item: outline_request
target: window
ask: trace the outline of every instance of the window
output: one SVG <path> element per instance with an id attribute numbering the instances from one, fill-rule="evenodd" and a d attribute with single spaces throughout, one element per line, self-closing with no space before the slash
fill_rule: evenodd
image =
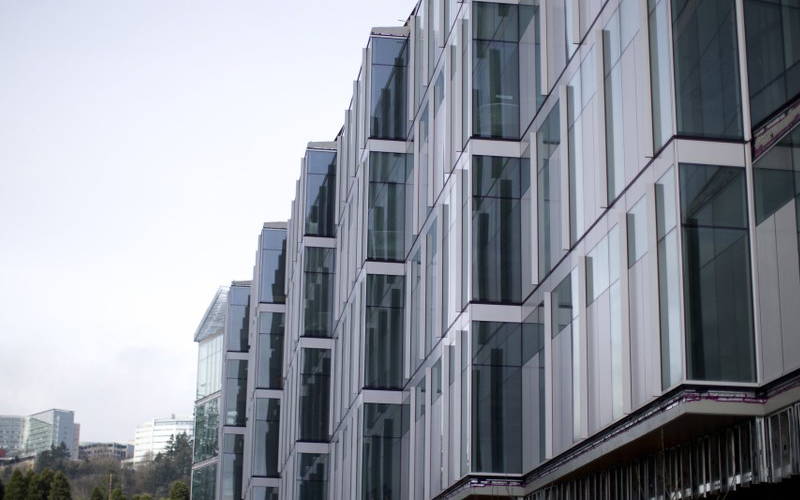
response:
<path id="1" fill-rule="evenodd" d="M 479 137 L 518 139 L 520 135 L 519 80 L 519 18 L 517 5 L 474 2 L 473 35 L 473 97 L 472 101 L 473 121 L 473 135 Z"/>
<path id="2" fill-rule="evenodd" d="M 528 170 L 520 167 L 520 159 L 499 157 L 475 156 L 473 160 L 473 176 L 472 191 L 473 197 L 472 220 L 472 283 L 474 300 L 490 302 L 502 302 L 519 303 L 521 299 L 521 219 L 520 197 L 529 187 Z"/>
<path id="3" fill-rule="evenodd" d="M 271 230 L 265 229 L 262 233 L 259 292 L 259 303 L 285 303 L 285 270 L 286 248 L 286 230 Z"/>
<path id="4" fill-rule="evenodd" d="M 327 500 L 327 484 L 328 454 L 297 453 L 297 500 Z"/>
<path id="5" fill-rule="evenodd" d="M 689 136 L 730 139 L 741 139 L 743 135 L 735 10 L 735 0 L 672 0 L 672 13 L 678 134 Z"/>
<path id="6" fill-rule="evenodd" d="M 369 259 L 378 260 L 401 261 L 405 258 L 404 236 L 405 232 L 405 209 L 406 183 L 409 155 L 403 154 L 379 152 L 370 152 L 369 177 L 367 255 Z"/>
<path id="7" fill-rule="evenodd" d="M 401 140 L 406 138 L 407 120 L 406 116 L 408 84 L 407 70 L 408 62 L 408 41 L 402 38 L 371 37 L 372 59 L 371 74 L 370 127 L 370 136 L 376 138 Z"/>
<path id="8" fill-rule="evenodd" d="M 731 381 L 746 382 L 755 381 L 755 359 L 750 264 L 750 257 L 744 169 L 688 164 L 680 164 L 681 212 L 682 217 L 688 378 L 698 380 Z"/>
<path id="9" fill-rule="evenodd" d="M 404 300 L 405 296 L 403 276 L 367 275 L 367 285 L 365 338 L 365 366 L 364 383 L 365 387 L 377 389 L 401 389 L 403 385 L 403 373 L 402 368 L 403 356 Z"/>
<path id="10" fill-rule="evenodd" d="M 217 397 L 195 407 L 195 420 L 193 437 L 194 441 L 194 446 L 193 463 L 201 462 L 216 457 L 219 450 L 218 438 L 220 426 L 219 404 L 220 399 Z"/>
<path id="11" fill-rule="evenodd" d="M 192 471 L 192 483 L 191 496 L 196 500 L 215 500 L 216 496 L 216 486 L 217 466 L 216 462 Z"/>
<path id="12" fill-rule="evenodd" d="M 280 399 L 255 399 L 255 423 L 253 449 L 253 476 L 279 477 L 278 453 L 280 424 L 279 420 L 280 412 Z"/>
<path id="13" fill-rule="evenodd" d="M 239 434 L 223 434 L 224 449 L 222 467 L 222 500 L 238 500 L 242 498 L 242 479 L 244 436 Z"/>
<path id="14" fill-rule="evenodd" d="M 403 447 L 402 438 L 409 426 L 408 415 L 403 410 L 403 405 L 385 404 L 364 404 L 363 457 L 362 496 L 363 500 L 401 498 L 401 490 L 406 490 L 406 496 L 408 486 L 401 481 L 401 475 L 404 468 L 403 459 Z"/>
<path id="15" fill-rule="evenodd" d="M 330 369 L 331 357 L 330 350 L 326 349 L 304 348 L 303 353 L 302 369 L 300 378 L 299 413 L 299 441 L 326 442 L 329 437 L 329 418 L 328 414 L 330 397 Z"/>
<path id="16" fill-rule="evenodd" d="M 305 234 L 312 236 L 331 237 L 335 235 L 336 174 L 336 152 L 324 150 L 308 150 L 306 156 L 306 183 Z"/>
<path id="17" fill-rule="evenodd" d="M 536 135 L 537 145 L 537 197 L 539 280 L 543 279 L 564 254 L 561 241 L 561 208 L 560 203 L 561 195 L 560 126 L 559 109 L 557 104 L 550 112 L 542 124 Z"/>
<path id="18" fill-rule="evenodd" d="M 261 388 L 282 389 L 283 365 L 284 325 L 284 313 L 261 312 L 259 316 L 258 324 L 259 332 L 258 341 L 256 387 Z"/>
<path id="19" fill-rule="evenodd" d="M 250 286 L 231 286 L 229 293 L 228 318 L 227 316 L 228 325 L 226 339 L 227 337 L 227 351 L 233 351 L 243 352 L 248 350 L 249 320 L 250 290 Z"/>
<path id="20" fill-rule="evenodd" d="M 334 272 L 335 248 L 306 247 L 305 251 L 304 278 L 304 325 L 303 336 L 314 337 L 328 337 L 332 335 L 333 319 Z"/>
<path id="21" fill-rule="evenodd" d="M 795 0 L 745 0 L 744 5 L 744 13 L 746 38 L 751 121 L 754 128 L 765 122 L 771 115 L 800 94 L 800 4 Z"/>
<path id="22" fill-rule="evenodd" d="M 227 360 L 227 366 L 225 411 L 226 411 L 225 425 L 234 426 L 244 426 L 246 423 L 246 416 L 245 412 L 246 408 L 247 378 L 247 360 Z"/>
<path id="23" fill-rule="evenodd" d="M 472 434 L 473 472 L 522 473 L 522 347 L 521 324 L 490 322 L 472 322 Z"/>

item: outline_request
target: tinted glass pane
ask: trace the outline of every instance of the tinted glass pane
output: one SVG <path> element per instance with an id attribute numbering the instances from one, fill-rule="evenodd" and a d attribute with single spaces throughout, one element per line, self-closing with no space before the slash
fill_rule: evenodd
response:
<path id="1" fill-rule="evenodd" d="M 557 104 L 550 112 L 537 133 L 537 196 L 539 275 L 540 280 L 548 273 L 564 252 L 561 248 L 561 215 L 560 200 L 561 195 L 560 168 L 560 125 L 559 108 Z"/>
<path id="2" fill-rule="evenodd" d="M 202 468 L 193 470 L 192 473 L 192 491 L 191 489 L 192 498 L 196 500 L 215 500 L 216 496 L 216 488 L 217 466 L 216 462 Z"/>
<path id="3" fill-rule="evenodd" d="M 327 500 L 327 471 L 328 455 L 324 454 L 316 454 L 298 453 L 297 458 L 297 500 Z"/>
<path id="4" fill-rule="evenodd" d="M 370 153 L 370 177 L 368 203 L 368 245 L 367 252 L 368 258 L 378 260 L 402 260 L 405 256 L 405 205 L 406 191 L 405 187 L 406 169 L 406 154 L 379 153 Z"/>
<path id="5" fill-rule="evenodd" d="M 404 277 L 396 276 L 368 275 L 367 282 L 367 298 L 365 344 L 365 368 L 364 383 L 367 388 L 401 388 L 403 383 L 402 366 L 403 359 Z"/>
<path id="6" fill-rule="evenodd" d="M 740 381 L 755 381 L 755 359 L 753 329 L 749 243 L 747 225 L 744 180 L 744 169 L 682 164 L 680 168 L 681 200 L 683 227 L 684 286 L 686 317 L 686 337 L 688 378 L 703 380 Z"/>
<path id="7" fill-rule="evenodd" d="M 255 411 L 255 427 L 253 449 L 253 475 L 258 476 L 279 477 L 278 463 L 280 399 L 257 399 Z"/>
<path id="8" fill-rule="evenodd" d="M 800 127 L 796 127 L 793 131 L 782 139 L 754 164 L 755 204 L 757 225 L 759 224 L 795 197 L 800 191 L 800 147 Z"/>
<path id="9" fill-rule="evenodd" d="M 554 337 L 571 323 L 573 314 L 573 306 L 572 295 L 573 297 L 572 285 L 570 276 L 568 276 L 552 291 L 552 319 L 553 329 L 552 336 Z"/>
<path id="10" fill-rule="evenodd" d="M 330 394 L 330 350 L 324 349 L 311 349 L 307 348 L 302 350 L 304 356 L 300 380 L 299 411 L 299 440 L 304 441 L 321 442 L 329 440 L 329 421 L 328 417 Z"/>
<path id="11" fill-rule="evenodd" d="M 225 425 L 238 426 L 244 426 L 246 422 L 246 410 L 247 378 L 247 361 L 243 360 L 228 360 L 227 365 L 227 371 L 225 397 L 225 406 L 226 412 Z"/>
<path id="12" fill-rule="evenodd" d="M 248 351 L 249 322 L 249 304 L 250 288 L 246 287 L 232 286 L 229 291 L 228 326 L 226 335 L 228 351 Z"/>
<path id="13" fill-rule="evenodd" d="M 740 81 L 738 75 L 738 59 L 736 33 L 735 0 L 673 0 L 672 6 L 678 133 L 691 136 L 740 139 L 743 135 L 741 110 Z"/>
<path id="14" fill-rule="evenodd" d="M 516 139 L 520 136 L 519 81 L 519 56 L 517 43 L 494 41 L 474 41 L 473 82 L 473 136 Z"/>
<path id="15" fill-rule="evenodd" d="M 745 0 L 745 27 L 752 126 L 756 127 L 800 93 L 800 3 L 796 0 Z"/>
<path id="16" fill-rule="evenodd" d="M 403 416 L 402 405 L 374 404 L 364 404 L 363 464 L 362 495 L 363 500 L 401 498 L 401 482 L 403 466 L 402 459 L 403 445 L 402 441 L 403 431 Z"/>
<path id="17" fill-rule="evenodd" d="M 218 438 L 220 428 L 219 413 L 219 398 L 215 398 L 195 407 L 194 448 L 193 462 L 196 463 L 204 461 L 217 456 L 219 451 Z"/>

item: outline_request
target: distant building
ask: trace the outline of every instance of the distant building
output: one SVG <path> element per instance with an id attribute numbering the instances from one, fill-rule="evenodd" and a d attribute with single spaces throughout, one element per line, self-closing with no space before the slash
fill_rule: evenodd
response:
<path id="1" fill-rule="evenodd" d="M 150 460 L 159 453 L 165 450 L 170 438 L 185 432 L 190 439 L 193 435 L 193 426 L 194 424 L 192 416 L 177 416 L 173 414 L 170 417 L 153 419 L 137 427 L 134 442 L 134 451 L 133 462 L 134 466 Z"/>
<path id="2" fill-rule="evenodd" d="M 113 458 L 122 461 L 133 457 L 134 446 L 130 444 L 112 443 L 103 443 L 87 442 L 80 445 L 79 459 L 84 460 L 92 460 L 96 458 L 105 457 Z"/>
<path id="3" fill-rule="evenodd" d="M 5 450 L 7 456 L 22 457 L 33 456 L 52 447 L 56 447 L 63 443 L 70 452 L 70 458 L 77 459 L 78 451 L 76 444 L 79 433 L 79 425 L 74 423 L 74 411 L 51 409 L 27 416 L 12 416 L 6 415 L 0 416 L 0 448 Z"/>

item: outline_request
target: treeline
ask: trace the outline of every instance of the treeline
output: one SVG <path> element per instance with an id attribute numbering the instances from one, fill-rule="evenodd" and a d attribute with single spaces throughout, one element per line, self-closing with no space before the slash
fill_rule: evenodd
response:
<path id="1" fill-rule="evenodd" d="M 170 439 L 164 452 L 158 454 L 150 461 L 137 467 L 122 466 L 118 460 L 105 457 L 86 461 L 69 461 L 69 453 L 65 445 L 40 453 L 37 457 L 35 468 L 23 474 L 18 468 L 11 474 L 0 475 L 0 500 L 189 500 L 189 484 L 191 471 L 192 453 L 191 443 L 185 433 Z M 48 489 L 46 495 L 42 496 L 42 483 L 53 484 L 56 477 L 63 477 L 58 481 L 60 485 L 65 483 L 68 496 L 50 497 L 52 488 Z M 65 489 L 59 486 L 58 494 Z M 14 496 L 9 496 L 10 489 Z"/>

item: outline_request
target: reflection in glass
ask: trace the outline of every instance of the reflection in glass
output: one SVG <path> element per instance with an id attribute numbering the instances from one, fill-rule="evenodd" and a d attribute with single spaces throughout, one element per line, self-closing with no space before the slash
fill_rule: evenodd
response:
<path id="1" fill-rule="evenodd" d="M 201 462 L 216 457 L 219 451 L 218 439 L 220 426 L 220 411 L 219 407 L 220 399 L 216 397 L 202 404 L 195 407 L 195 423 L 193 436 L 194 442 L 193 463 Z"/>
<path id="2" fill-rule="evenodd" d="M 748 83 L 750 91 L 750 104 L 751 122 L 754 128 L 767 121 L 768 117 L 794 99 L 800 94 L 800 3 L 796 0 L 744 0 L 744 13 L 748 71 Z"/>
<path id="3" fill-rule="evenodd" d="M 334 266 L 335 249 L 331 248 L 307 247 L 305 251 L 304 282 L 304 325 L 303 336 L 314 337 L 330 337 L 332 333 L 333 321 Z"/>
<path id="4" fill-rule="evenodd" d="M 313 442 L 326 442 L 329 437 L 329 422 L 328 413 L 330 397 L 330 378 L 331 354 L 329 349 L 304 348 L 302 368 L 300 379 L 299 406 L 299 440 Z"/>
<path id="5" fill-rule="evenodd" d="M 241 352 L 247 351 L 249 347 L 248 342 L 249 329 L 248 328 L 249 321 L 250 287 L 249 286 L 231 286 L 229 293 L 229 300 L 227 316 L 228 325 L 226 334 L 227 342 L 227 350 Z"/>
<path id="6" fill-rule="evenodd" d="M 743 135 L 735 8 L 735 0 L 672 0 L 672 16 L 678 134 L 689 136 L 716 138 L 741 139 Z"/>
<path id="7" fill-rule="evenodd" d="M 410 155 L 395 153 L 371 152 L 369 167 L 369 189 L 367 213 L 367 258 L 376 260 L 402 261 L 405 256 L 405 206 L 407 169 Z"/>
<path id="8" fill-rule="evenodd" d="M 260 312 L 259 317 L 259 334 L 257 358 L 256 388 L 282 389 L 284 330 L 284 313 Z"/>
<path id="9" fill-rule="evenodd" d="M 223 439 L 222 482 L 222 488 L 221 500 L 240 500 L 242 497 L 242 479 L 244 436 L 239 434 L 224 434 Z"/>
<path id="10" fill-rule="evenodd" d="M 560 127 L 559 108 L 558 103 L 552 109 L 536 134 L 537 146 L 537 179 L 538 255 L 539 279 L 542 280 L 565 253 L 562 249 L 561 238 L 561 176 Z"/>
<path id="11" fill-rule="evenodd" d="M 280 424 L 279 420 L 280 412 L 280 399 L 256 399 L 255 406 L 255 417 L 253 449 L 253 476 L 279 477 L 278 451 Z"/>
<path id="12" fill-rule="evenodd" d="M 402 483 L 403 457 L 403 436 L 409 426 L 408 416 L 403 410 L 403 405 L 385 404 L 364 404 L 363 457 L 362 496 L 363 500 L 382 499 L 400 499 L 402 490 L 408 486 Z"/>
<path id="13" fill-rule="evenodd" d="M 246 423 L 246 414 L 247 364 L 247 360 L 227 360 L 227 369 L 225 397 L 225 410 L 226 412 L 225 425 L 234 426 L 244 426 Z"/>
<path id="14" fill-rule="evenodd" d="M 522 357 L 523 347 L 521 324 L 490 322 L 472 322 L 472 426 L 473 472 L 522 473 Z"/>
<path id="15" fill-rule="evenodd" d="M 297 500 L 327 500 L 327 482 L 328 454 L 297 453 Z"/>
<path id="16" fill-rule="evenodd" d="M 749 242 L 744 169 L 688 164 L 680 164 L 681 210 L 684 240 L 683 244 L 686 320 L 687 366 L 689 379 L 703 380 L 748 382 L 755 381 L 755 358 L 752 307 Z"/>
<path id="17" fill-rule="evenodd" d="M 336 152 L 325 150 L 308 150 L 306 156 L 306 182 L 305 235 L 329 237 L 335 236 L 336 170 Z"/>
<path id="18" fill-rule="evenodd" d="M 474 300 L 490 302 L 502 302 L 519 303 L 521 299 L 521 219 L 520 196 L 529 188 L 527 170 L 520 167 L 520 158 L 473 156 L 473 182 L 472 237 L 473 242 L 472 269 L 472 283 Z"/>
<path id="19" fill-rule="evenodd" d="M 672 135 L 673 124 L 672 95 L 670 84 L 669 32 L 670 27 L 667 12 L 667 0 L 648 0 L 650 51 L 650 66 L 654 151 L 659 151 L 666 143 Z"/>
<path id="20" fill-rule="evenodd" d="M 215 500 L 216 496 L 216 487 L 217 467 L 217 463 L 212 463 L 201 468 L 192 470 L 192 487 L 191 491 L 192 499 L 197 500 Z"/>
<path id="21" fill-rule="evenodd" d="M 385 139 L 397 139 L 401 140 L 406 138 L 407 121 L 406 114 L 407 105 L 406 98 L 408 87 L 407 67 L 408 63 L 408 41 L 404 38 L 371 37 L 372 62 L 370 79 L 371 83 L 370 116 L 370 137 Z"/>
<path id="22" fill-rule="evenodd" d="M 383 389 L 401 389 L 403 385 L 403 377 L 402 368 L 403 356 L 404 278 L 400 276 L 367 275 L 367 286 L 365 334 L 365 365 L 364 384 L 366 388 Z"/>
<path id="23" fill-rule="evenodd" d="M 658 271 L 661 360 L 661 372 L 662 388 L 666 389 L 675 385 L 680 381 L 682 374 L 681 333 L 681 317 L 679 299 L 679 279 L 677 221 L 677 195 L 675 185 L 675 172 L 671 167 L 655 185 L 656 202 L 656 219 Z"/>
<path id="24" fill-rule="evenodd" d="M 278 230 L 264 229 L 262 233 L 259 291 L 259 303 L 285 303 L 285 271 L 286 249 L 286 230 Z"/>

